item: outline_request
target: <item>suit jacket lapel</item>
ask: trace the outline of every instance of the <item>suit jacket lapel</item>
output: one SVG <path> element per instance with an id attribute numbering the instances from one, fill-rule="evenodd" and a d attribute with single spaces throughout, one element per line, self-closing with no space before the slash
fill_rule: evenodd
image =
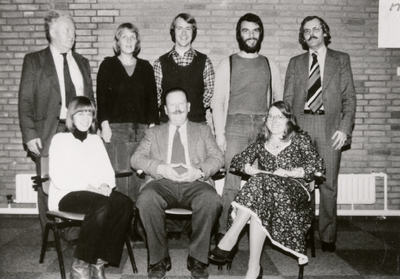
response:
<path id="1" fill-rule="evenodd" d="M 327 85 L 328 85 L 331 80 L 332 77 L 335 76 L 334 73 L 338 68 L 339 62 L 338 64 L 338 60 L 333 56 L 334 53 L 329 49 L 327 49 L 326 57 L 325 60 L 324 75 L 323 79 L 322 92 L 326 92 Z"/>
<path id="2" fill-rule="evenodd" d="M 159 143 L 159 148 L 160 156 L 165 163 L 169 162 L 168 161 L 168 149 L 169 131 L 169 123 L 165 124 L 162 124 L 159 131 L 161 132 L 157 135 L 160 145 Z"/>
<path id="3" fill-rule="evenodd" d="M 309 73 L 309 52 L 305 52 L 301 58 L 299 66 L 300 67 L 299 71 L 295 71 L 301 73 L 299 77 L 300 80 L 302 84 L 302 88 L 304 88 L 304 91 L 307 96 L 308 87 Z"/>
<path id="4" fill-rule="evenodd" d="M 187 133 L 188 149 L 190 164 L 193 165 L 193 159 L 195 158 L 196 154 L 196 147 L 198 134 L 197 136 L 197 130 L 193 127 L 192 123 L 188 121 L 187 126 Z"/>
<path id="5" fill-rule="evenodd" d="M 42 56 L 41 62 L 43 66 L 43 71 L 51 82 L 55 89 L 57 93 L 61 96 L 60 84 L 52 54 L 49 47 L 48 46 L 43 53 L 43 58 Z"/>

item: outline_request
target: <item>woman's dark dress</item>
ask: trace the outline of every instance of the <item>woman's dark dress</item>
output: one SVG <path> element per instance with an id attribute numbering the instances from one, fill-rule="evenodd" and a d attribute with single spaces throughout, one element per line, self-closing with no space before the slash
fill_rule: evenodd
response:
<path id="1" fill-rule="evenodd" d="M 309 261 L 305 255 L 305 236 L 311 225 L 314 215 L 314 211 L 311 206 L 308 183 L 313 180 L 315 171 L 325 172 L 325 166 L 315 149 L 308 134 L 304 132 L 299 132 L 292 137 L 290 145 L 274 156 L 265 147 L 265 141 L 260 137 L 244 151 L 233 158 L 230 166 L 244 173 L 245 164 L 251 164 L 258 158 L 258 169 L 273 172 L 280 168 L 287 170 L 291 170 L 295 168 L 303 168 L 305 173 L 304 178 L 292 178 L 266 174 L 258 174 L 251 177 L 243 187 L 232 204 L 234 209 L 230 218 L 231 224 L 238 208 L 248 210 L 258 217 L 272 243 L 298 257 L 301 264 Z"/>

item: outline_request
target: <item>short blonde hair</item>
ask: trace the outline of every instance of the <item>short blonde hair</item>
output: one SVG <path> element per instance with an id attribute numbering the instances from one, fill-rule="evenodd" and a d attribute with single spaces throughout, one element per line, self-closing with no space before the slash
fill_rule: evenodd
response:
<path id="1" fill-rule="evenodd" d="M 126 29 L 135 34 L 137 40 L 134 51 L 133 50 L 132 56 L 136 57 L 139 53 L 141 49 L 141 45 L 139 33 L 139 30 L 134 24 L 130 23 L 123 23 L 118 27 L 114 37 L 113 46 L 113 48 L 114 52 L 117 56 L 121 54 L 121 49 L 119 43 L 123 30 Z"/>
<path id="2" fill-rule="evenodd" d="M 92 134 L 96 133 L 97 129 L 96 108 L 93 102 L 88 98 L 84 96 L 77 96 L 72 99 L 68 107 L 68 110 L 66 120 L 66 126 L 68 130 L 68 131 L 73 132 L 76 128 L 73 122 L 73 116 L 77 113 L 83 111 L 88 111 L 92 113 L 93 117 L 92 125 L 91 126 L 88 131 L 88 133 L 92 133 Z"/>

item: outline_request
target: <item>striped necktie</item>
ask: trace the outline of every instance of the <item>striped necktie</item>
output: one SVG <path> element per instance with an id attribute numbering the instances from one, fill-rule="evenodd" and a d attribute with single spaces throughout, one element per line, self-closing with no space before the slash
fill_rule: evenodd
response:
<path id="1" fill-rule="evenodd" d="M 185 152 L 184 147 L 182 143 L 179 130 L 180 126 L 177 126 L 177 128 L 174 135 L 172 149 L 171 160 L 171 164 L 177 164 L 181 163 L 186 164 Z M 179 175 L 187 171 L 187 169 L 183 167 L 180 166 L 175 168 Z"/>
<path id="2" fill-rule="evenodd" d="M 312 52 L 313 61 L 310 69 L 309 78 L 308 88 L 307 105 L 310 109 L 311 111 L 315 113 L 318 109 L 320 109 L 323 104 L 322 99 L 322 94 L 321 77 L 319 64 L 317 58 L 318 53 L 317 52 L 313 53 Z"/>

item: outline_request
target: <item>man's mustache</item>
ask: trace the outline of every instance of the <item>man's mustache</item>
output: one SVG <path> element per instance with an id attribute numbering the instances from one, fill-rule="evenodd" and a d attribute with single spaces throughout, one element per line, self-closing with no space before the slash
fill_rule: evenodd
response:
<path id="1" fill-rule="evenodd" d="M 309 41 L 314 38 L 314 39 L 318 39 L 318 38 L 314 36 L 309 36 L 311 37 L 307 40 Z"/>
<path id="2" fill-rule="evenodd" d="M 172 114 L 181 114 L 185 112 L 179 109 L 177 111 L 176 109 L 173 113 L 172 111 Z"/>
<path id="3" fill-rule="evenodd" d="M 256 38 L 249 38 L 245 40 L 246 42 L 250 40 L 254 40 L 258 42 L 258 39 Z"/>

